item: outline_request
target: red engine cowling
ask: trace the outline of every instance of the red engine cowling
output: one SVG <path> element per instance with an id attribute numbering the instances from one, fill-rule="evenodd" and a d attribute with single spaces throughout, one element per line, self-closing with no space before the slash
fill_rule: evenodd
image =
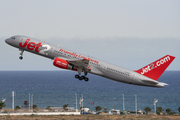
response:
<path id="1" fill-rule="evenodd" d="M 53 64 L 55 66 L 63 69 L 67 69 L 76 71 L 78 70 L 72 67 L 74 66 L 71 65 L 65 60 L 59 58 L 55 58 Z"/>

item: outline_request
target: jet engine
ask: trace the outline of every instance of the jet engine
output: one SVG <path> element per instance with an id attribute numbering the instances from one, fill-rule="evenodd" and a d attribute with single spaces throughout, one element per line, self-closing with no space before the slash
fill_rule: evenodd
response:
<path id="1" fill-rule="evenodd" d="M 73 65 L 70 65 L 68 61 L 67 63 L 67 61 L 56 57 L 54 60 L 53 65 L 60 68 L 65 69 L 77 71 L 77 69 L 73 68 Z"/>

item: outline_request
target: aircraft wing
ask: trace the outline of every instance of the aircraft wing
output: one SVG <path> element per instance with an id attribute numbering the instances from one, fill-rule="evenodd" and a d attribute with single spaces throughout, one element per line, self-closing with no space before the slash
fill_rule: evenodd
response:
<path id="1" fill-rule="evenodd" d="M 89 60 L 82 59 L 84 60 L 67 60 L 69 63 L 74 65 L 75 66 L 76 66 L 81 67 L 79 66 L 83 67 L 88 68 L 89 62 Z"/>
<path id="2" fill-rule="evenodd" d="M 75 68 L 77 68 L 79 74 L 80 73 L 83 71 L 86 73 L 92 70 L 89 68 L 88 69 L 89 64 L 89 60 L 83 59 L 81 60 L 67 60 L 70 64 L 74 65 Z"/>

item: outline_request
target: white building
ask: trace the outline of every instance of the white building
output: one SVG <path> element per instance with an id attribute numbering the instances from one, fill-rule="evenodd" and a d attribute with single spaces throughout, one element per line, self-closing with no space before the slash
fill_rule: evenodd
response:
<path id="1" fill-rule="evenodd" d="M 113 109 L 108 112 L 111 114 L 116 115 L 120 115 L 120 110 L 117 110 Z"/>

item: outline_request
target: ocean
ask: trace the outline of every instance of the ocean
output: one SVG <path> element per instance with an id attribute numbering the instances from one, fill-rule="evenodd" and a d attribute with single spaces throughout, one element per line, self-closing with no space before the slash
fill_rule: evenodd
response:
<path id="1" fill-rule="evenodd" d="M 150 107 L 154 112 L 154 99 L 158 99 L 156 106 L 160 106 L 164 109 L 170 108 L 175 113 L 180 105 L 180 88 L 179 90 L 180 82 L 180 71 L 165 71 L 159 79 L 158 81 L 170 84 L 164 88 L 159 88 L 139 86 L 133 85 L 117 82 L 101 77 L 89 74 L 88 73 L 89 81 L 87 82 L 83 80 L 82 81 L 75 79 L 74 74 L 75 76 L 76 72 L 70 71 L 65 71 L 59 70 L 61 71 L 0 71 L 0 100 L 4 98 L 5 100 L 6 108 L 12 108 L 12 91 L 15 91 L 15 106 L 24 106 L 24 100 L 29 100 L 29 94 L 32 95 L 33 93 L 33 104 L 35 104 L 40 108 L 45 108 L 48 106 L 61 107 L 65 104 L 69 104 L 69 107 L 73 107 L 76 108 L 76 95 L 77 93 L 78 107 L 80 107 L 79 100 L 83 97 L 83 106 L 88 108 L 94 111 L 96 106 L 100 106 L 103 108 L 108 108 L 108 110 L 114 109 L 114 107 L 119 110 L 123 110 L 123 93 L 124 95 L 125 110 L 130 111 L 135 111 L 135 93 L 137 96 L 137 108 L 142 110 L 146 107 Z"/>

